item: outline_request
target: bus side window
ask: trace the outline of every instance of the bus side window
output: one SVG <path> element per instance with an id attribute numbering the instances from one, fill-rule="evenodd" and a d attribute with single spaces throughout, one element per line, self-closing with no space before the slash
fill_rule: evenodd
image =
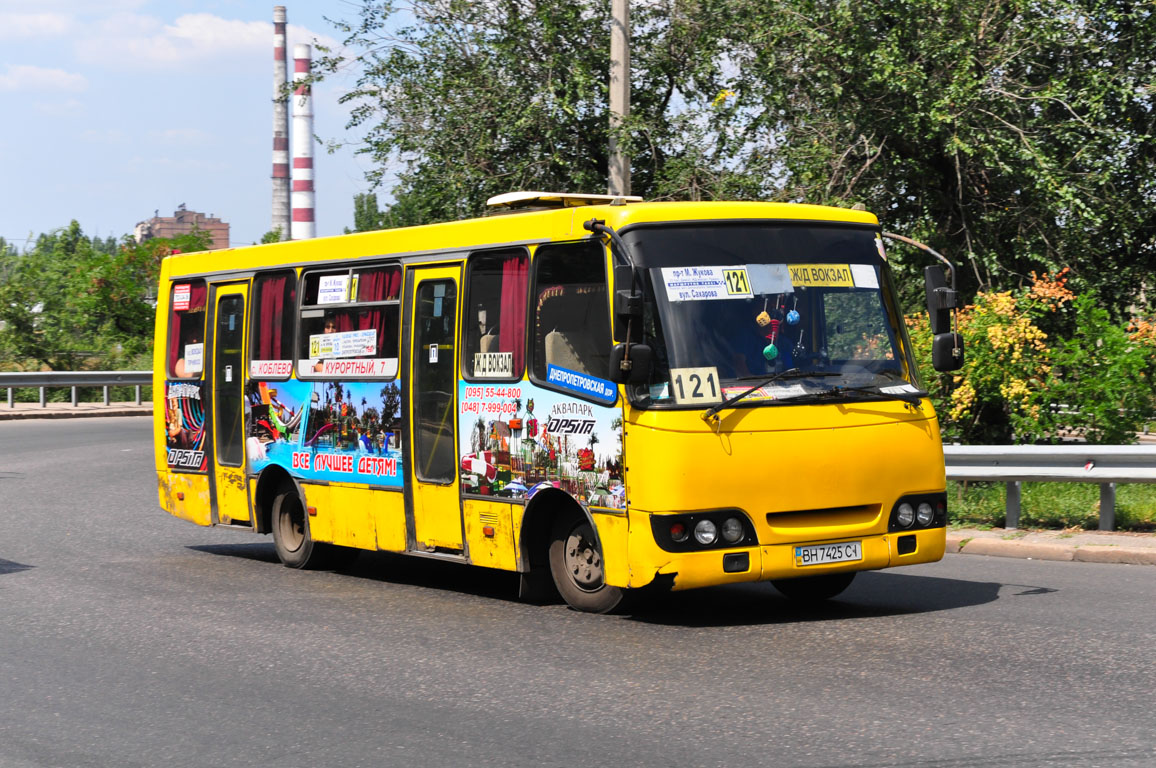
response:
<path id="1" fill-rule="evenodd" d="M 171 285 L 167 359 L 170 376 L 177 378 L 200 378 L 203 367 L 203 361 L 207 288 L 203 281 L 190 281 Z"/>
<path id="2" fill-rule="evenodd" d="M 604 251 L 598 242 L 586 241 L 578 243 L 542 246 L 538 249 L 535 262 L 534 349 L 532 369 L 535 378 L 546 381 L 549 365 L 598 377 L 607 377 L 611 340 Z"/>
<path id="3" fill-rule="evenodd" d="M 523 248 L 471 255 L 469 263 L 464 323 L 464 352 L 462 370 L 467 378 L 506 379 L 521 379 L 524 368 L 525 344 L 525 325 L 528 273 L 528 255 Z"/>
<path id="4" fill-rule="evenodd" d="M 253 340 L 250 351 L 251 359 L 250 366 L 252 378 L 288 378 L 293 356 L 293 336 L 297 281 L 293 271 L 257 275 L 254 282 L 253 321 Z"/>
<path id="5" fill-rule="evenodd" d="M 303 273 L 302 279 L 302 303 L 298 341 L 298 375 L 348 376 L 350 370 L 363 377 L 392 378 L 397 374 L 399 341 L 401 267 L 396 264 L 346 268 Z M 353 369 L 346 365 L 336 365 L 330 361 L 348 362 L 354 360 L 368 361 L 368 365 Z"/>

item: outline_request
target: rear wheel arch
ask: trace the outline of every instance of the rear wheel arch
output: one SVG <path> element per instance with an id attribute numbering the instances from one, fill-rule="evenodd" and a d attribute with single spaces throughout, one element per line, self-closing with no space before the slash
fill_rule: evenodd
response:
<path id="1" fill-rule="evenodd" d="M 261 472 L 255 489 L 253 502 L 255 523 L 255 529 L 257 533 L 267 534 L 272 532 L 271 514 L 274 501 L 279 494 L 289 488 L 293 488 L 303 498 L 305 498 L 296 480 L 283 468 L 277 465 L 270 465 Z"/>

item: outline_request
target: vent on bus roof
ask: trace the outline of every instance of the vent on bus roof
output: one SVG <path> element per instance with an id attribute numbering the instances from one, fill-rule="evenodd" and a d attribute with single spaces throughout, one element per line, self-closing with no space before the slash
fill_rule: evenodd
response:
<path id="1" fill-rule="evenodd" d="M 499 195 L 489 198 L 486 204 L 491 213 L 501 213 L 519 211 L 553 209 L 604 204 L 619 205 L 635 202 L 642 202 L 642 198 L 637 196 L 556 193 L 537 191 L 519 191 Z"/>

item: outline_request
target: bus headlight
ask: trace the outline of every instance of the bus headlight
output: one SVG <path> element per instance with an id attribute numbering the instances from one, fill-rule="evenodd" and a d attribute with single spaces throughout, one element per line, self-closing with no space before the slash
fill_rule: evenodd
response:
<path id="1" fill-rule="evenodd" d="M 911 504 L 905 502 L 899 505 L 896 515 L 896 521 L 898 525 L 904 528 L 910 527 L 914 520 L 914 510 Z"/>
<path id="2" fill-rule="evenodd" d="M 717 540 L 718 534 L 718 529 L 714 522 L 708 519 L 701 519 L 695 526 L 694 532 L 695 538 L 700 544 L 707 545 L 713 544 Z"/>
<path id="3" fill-rule="evenodd" d="M 736 543 L 742 539 L 744 534 L 743 525 L 737 518 L 732 517 L 727 519 L 723 522 L 722 529 L 722 537 L 725 542 L 732 544 Z"/>
<path id="4" fill-rule="evenodd" d="M 916 515 L 916 520 L 921 527 L 925 527 L 931 524 L 934 518 L 934 510 L 930 503 L 925 501 L 918 504 Z"/>

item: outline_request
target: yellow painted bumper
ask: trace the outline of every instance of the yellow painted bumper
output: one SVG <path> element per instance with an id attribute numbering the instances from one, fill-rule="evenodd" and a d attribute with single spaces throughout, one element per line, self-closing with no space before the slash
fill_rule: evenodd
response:
<path id="1" fill-rule="evenodd" d="M 734 583 L 774 580 L 850 571 L 872 570 L 941 560 L 945 551 L 947 531 L 943 528 L 865 536 L 853 539 L 839 538 L 742 548 L 724 549 L 684 553 L 671 553 L 659 548 L 653 539 L 649 525 L 635 525 L 632 518 L 630 545 L 632 563 L 629 586 L 642 587 L 658 578 L 673 576 L 673 590 L 680 590 Z M 863 559 L 855 562 L 801 567 L 795 564 L 795 547 L 804 544 L 819 544 L 851 540 L 862 541 Z M 750 567 L 744 572 L 726 573 L 723 567 L 724 556 L 733 553 L 748 553 Z M 903 555 L 898 554 L 898 539 L 904 536 L 915 536 L 915 550 Z"/>

